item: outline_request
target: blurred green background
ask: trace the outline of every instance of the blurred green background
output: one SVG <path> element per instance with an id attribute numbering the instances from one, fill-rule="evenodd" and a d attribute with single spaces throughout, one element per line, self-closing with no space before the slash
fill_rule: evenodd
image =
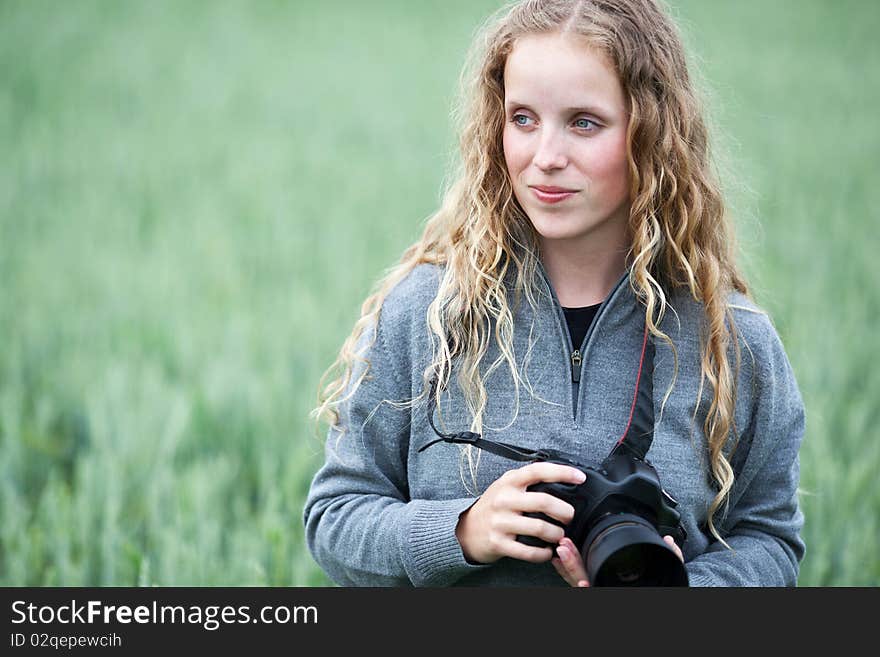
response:
<path id="1" fill-rule="evenodd" d="M 499 3 L 482 0 L 332 2 L 0 1 L 0 585 L 324 585 L 327 581 L 304 547 L 301 514 L 309 480 L 321 461 L 321 436 L 308 419 L 319 377 L 348 333 L 370 286 L 416 237 L 435 206 L 455 140 L 449 114 L 460 66 L 474 29 Z M 880 581 L 880 379 L 878 368 L 880 170 L 880 4 L 871 0 L 674 0 L 672 4 L 705 81 L 747 273 L 758 301 L 771 313 L 786 346 L 807 404 L 808 428 L 801 456 L 807 550 L 800 585 L 877 585 Z"/>

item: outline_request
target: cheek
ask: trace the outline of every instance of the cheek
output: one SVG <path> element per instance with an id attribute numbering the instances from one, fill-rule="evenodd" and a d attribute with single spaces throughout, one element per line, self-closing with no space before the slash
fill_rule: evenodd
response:
<path id="1" fill-rule="evenodd" d="M 625 135 L 617 136 L 616 135 L 598 144 L 596 149 L 591 153 L 589 168 L 592 178 L 597 181 L 601 180 L 609 193 L 616 196 L 623 195 L 628 195 L 629 187 L 629 168 L 626 147 Z"/>
<path id="2" fill-rule="evenodd" d="M 503 152 L 508 172 L 515 183 L 517 175 L 526 168 L 531 160 L 528 150 L 527 143 L 523 135 L 518 133 L 514 130 L 505 127 L 502 138 Z"/>

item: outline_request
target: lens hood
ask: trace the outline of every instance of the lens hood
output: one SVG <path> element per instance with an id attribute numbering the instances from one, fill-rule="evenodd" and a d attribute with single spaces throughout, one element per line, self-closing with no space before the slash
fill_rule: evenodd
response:
<path id="1" fill-rule="evenodd" d="M 581 547 L 583 559 L 590 584 L 594 586 L 688 586 L 688 576 L 683 564 L 677 555 L 663 539 L 652 524 L 640 516 L 626 513 L 614 513 L 601 518 L 590 531 Z"/>

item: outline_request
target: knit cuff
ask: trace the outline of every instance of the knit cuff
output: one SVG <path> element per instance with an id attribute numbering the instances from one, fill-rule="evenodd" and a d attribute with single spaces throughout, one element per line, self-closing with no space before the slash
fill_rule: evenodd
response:
<path id="1" fill-rule="evenodd" d="M 405 560 L 409 578 L 415 586 L 423 586 L 434 587 L 451 585 L 468 573 L 487 568 L 490 564 L 472 564 L 467 561 L 455 533 L 460 515 L 477 501 L 475 497 L 449 500 L 416 500 L 410 503 L 417 507 L 412 518 L 408 537 L 409 543 L 405 548 Z"/>

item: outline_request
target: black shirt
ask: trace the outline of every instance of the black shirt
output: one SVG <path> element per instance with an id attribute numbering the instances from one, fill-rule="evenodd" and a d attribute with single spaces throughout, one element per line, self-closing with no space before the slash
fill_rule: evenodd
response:
<path id="1" fill-rule="evenodd" d="M 578 308 L 567 308 L 563 307 L 563 309 L 574 349 L 579 350 L 586 335 L 601 304 L 601 303 L 590 306 Z"/>

